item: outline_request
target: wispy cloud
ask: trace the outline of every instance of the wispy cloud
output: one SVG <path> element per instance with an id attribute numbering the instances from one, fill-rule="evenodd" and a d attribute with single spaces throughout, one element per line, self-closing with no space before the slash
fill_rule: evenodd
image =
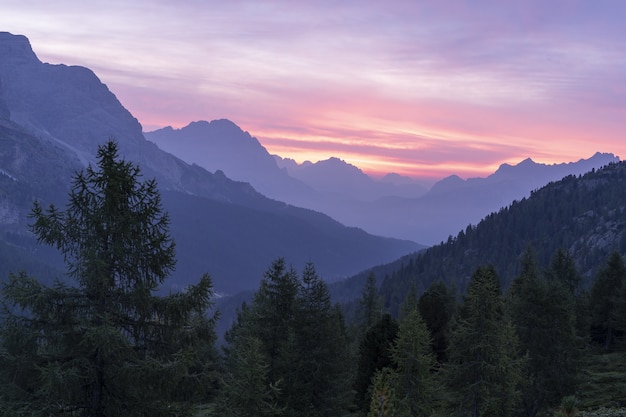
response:
<path id="1" fill-rule="evenodd" d="M 49 3 L 25 0 L 5 0 L 0 25 L 6 30 L 28 36 L 42 61 L 83 65 L 92 68 L 148 130 L 166 125 L 181 126 L 198 119 L 229 118 L 251 132 L 272 152 L 298 159 L 337 156 L 373 172 L 399 171 L 415 175 L 483 175 L 504 162 L 516 162 L 529 156 L 544 163 L 576 160 L 602 150 L 626 156 L 626 49 L 626 3 L 616 0 L 593 2 L 578 0 L 510 1 L 481 0 L 419 1 L 265 1 L 127 1 L 117 0 L 82 2 L 68 0 Z"/>

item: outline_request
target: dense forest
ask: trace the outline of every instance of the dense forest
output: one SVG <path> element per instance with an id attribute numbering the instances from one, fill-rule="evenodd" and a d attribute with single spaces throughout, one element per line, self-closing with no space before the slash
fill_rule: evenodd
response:
<path id="1" fill-rule="evenodd" d="M 0 415 L 13 416 L 594 416 L 626 416 L 626 410 L 617 408 L 626 401 L 626 273 L 623 232 L 624 166 L 618 163 L 580 178 L 568 178 L 536 192 L 531 197 L 497 213 L 438 246 L 414 256 L 378 285 L 375 272 L 367 273 L 349 316 L 344 305 L 332 302 L 331 291 L 311 262 L 299 273 L 283 258 L 276 259 L 268 268 L 250 302 L 242 303 L 222 346 L 216 345 L 216 314 L 210 276 L 204 275 L 183 291 L 162 296 L 157 290 L 175 266 L 175 246 L 154 180 L 142 181 L 138 167 L 119 159 L 115 141 L 98 148 L 98 165 L 75 175 L 66 209 L 34 204 L 31 230 L 40 242 L 62 252 L 71 282 L 43 283 L 28 272 L 15 271 L 7 277 L 1 288 L 2 320 L 0 331 Z M 595 233 L 579 233 L 570 220 L 582 227 L 593 220 Z M 582 251 L 580 244 L 595 241 L 597 252 Z M 472 242 L 474 250 L 462 249 L 461 242 Z M 610 193 L 600 185 L 617 184 Z M 536 229 L 550 239 L 538 239 Z M 562 203 L 550 203 L 556 194 Z"/>

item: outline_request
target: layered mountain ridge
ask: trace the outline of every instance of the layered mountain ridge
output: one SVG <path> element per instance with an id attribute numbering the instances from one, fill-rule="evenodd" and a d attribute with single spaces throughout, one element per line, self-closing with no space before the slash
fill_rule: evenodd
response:
<path id="1" fill-rule="evenodd" d="M 166 128 L 145 134 L 147 139 L 184 160 L 195 163 L 211 171 L 221 170 L 236 179 L 248 182 L 271 197 L 293 204 L 323 212 L 347 225 L 361 228 L 373 234 L 411 240 L 430 245 L 443 241 L 469 224 L 476 224 L 487 214 L 529 195 L 532 190 L 569 175 L 578 175 L 620 160 L 614 154 L 599 152 L 589 158 L 574 162 L 549 165 L 535 162 L 528 158 L 515 165 L 502 164 L 497 171 L 487 177 L 463 179 L 453 174 L 428 187 L 422 182 L 391 174 L 381 179 L 375 179 L 367 175 L 357 167 L 335 157 L 326 160 L 299 164 L 292 160 L 275 155 L 271 156 L 257 139 L 227 120 L 194 122 L 180 129 Z"/>
<path id="2" fill-rule="evenodd" d="M 172 235 L 177 243 L 178 266 L 169 283 L 169 288 L 182 288 L 198 279 L 205 272 L 211 273 L 217 292 L 230 293 L 256 287 L 266 267 L 277 257 L 284 257 L 297 268 L 312 260 L 322 276 L 331 281 L 422 248 L 413 242 L 378 237 L 343 225 L 323 214 L 299 208 L 265 197 L 248 184 L 232 180 L 222 173 L 212 173 L 198 165 L 188 163 L 162 150 L 144 138 L 140 124 L 91 70 L 81 67 L 42 63 L 32 50 L 26 37 L 3 32 L 0 36 L 0 182 L 3 186 L 0 193 L 0 259 L 4 260 L 2 274 L 6 276 L 7 269 L 31 269 L 38 257 L 43 264 L 40 269 L 52 277 L 58 276 L 62 263 L 57 259 L 38 256 L 45 249 L 34 243 L 27 227 L 29 213 L 34 199 L 40 200 L 44 206 L 51 202 L 63 206 L 67 200 L 67 194 L 73 173 L 94 161 L 97 147 L 113 137 L 118 143 L 122 157 L 139 165 L 145 178 L 156 178 L 163 195 L 164 207 L 170 214 Z M 230 257 L 220 256 L 227 250 Z"/>

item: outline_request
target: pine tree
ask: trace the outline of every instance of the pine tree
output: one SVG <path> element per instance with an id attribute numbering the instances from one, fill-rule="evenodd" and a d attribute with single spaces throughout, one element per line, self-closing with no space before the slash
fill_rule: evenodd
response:
<path id="1" fill-rule="evenodd" d="M 396 371 L 395 383 L 394 387 L 396 396 L 411 416 L 430 416 L 437 407 L 437 399 L 440 394 L 440 390 L 434 373 L 437 363 L 431 348 L 430 334 L 416 307 L 400 323 L 397 337 L 392 348 L 392 356 Z"/>
<path id="2" fill-rule="evenodd" d="M 573 292 L 575 288 L 570 287 L 568 281 L 553 279 L 547 280 L 541 277 L 532 249 L 527 248 L 522 258 L 521 272 L 514 280 L 509 292 L 509 297 L 512 319 L 519 339 L 520 350 L 528 355 L 522 392 L 522 403 L 525 415 L 532 417 L 548 406 L 556 406 L 562 397 L 572 392 L 574 386 L 579 348 L 577 334 Z M 558 275 L 560 268 L 555 271 L 548 271 L 548 275 L 554 278 Z"/>
<path id="3" fill-rule="evenodd" d="M 377 371 L 372 378 L 371 394 L 371 398 L 367 417 L 407 417 L 412 416 L 407 409 L 398 398 L 395 388 L 397 384 L 397 375 L 396 371 L 390 368 L 384 368 Z"/>
<path id="4" fill-rule="evenodd" d="M 373 377 L 376 372 L 386 367 L 393 368 L 393 360 L 391 354 L 391 350 L 398 331 L 398 325 L 392 317 L 388 314 L 384 314 L 379 321 L 372 326 L 365 334 L 359 346 L 359 354 L 357 374 L 354 386 L 356 393 L 355 402 L 357 407 L 361 410 L 367 410 L 370 402 L 369 389 Z"/>
<path id="5" fill-rule="evenodd" d="M 380 295 L 376 283 L 376 278 L 374 273 L 370 272 L 367 277 L 365 286 L 362 291 L 362 295 L 359 301 L 360 312 L 361 334 L 363 334 L 379 320 L 381 316 L 381 308 Z"/>
<path id="6" fill-rule="evenodd" d="M 286 267 L 284 259 L 278 259 L 268 268 L 250 307 L 243 306 L 238 314 L 238 318 L 226 336 L 226 372 L 236 376 L 240 371 L 233 360 L 238 351 L 238 340 L 245 337 L 258 339 L 267 367 L 267 374 L 262 377 L 271 386 L 280 386 L 280 394 L 276 398 L 275 406 L 286 416 L 333 416 L 343 414 L 348 407 L 351 399 L 348 385 L 350 360 L 346 332 L 341 311 L 331 304 L 328 287 L 317 274 L 312 263 L 307 264 L 300 280 L 294 270 Z M 236 402 L 245 396 L 236 388 L 234 394 L 227 391 L 238 387 L 226 383 L 222 397 Z M 258 395 L 260 391 L 254 391 L 247 396 Z"/>
<path id="7" fill-rule="evenodd" d="M 614 334 L 616 327 L 619 327 L 620 317 L 618 316 L 623 288 L 626 284 L 626 268 L 621 257 L 618 252 L 613 252 L 609 257 L 604 267 L 599 270 L 592 288 L 590 301 L 592 314 L 592 326 L 599 331 L 603 342 L 604 351 L 609 351 L 611 346 L 614 341 Z"/>
<path id="8" fill-rule="evenodd" d="M 446 370 L 446 380 L 452 392 L 456 394 L 453 405 L 461 415 L 468 415 L 473 417 L 498 415 L 503 417 L 512 415 L 518 403 L 518 387 L 521 377 L 522 362 L 518 355 L 518 344 L 514 329 L 505 311 L 499 280 L 495 270 L 491 265 L 477 268 L 473 275 L 455 327 L 451 335 L 449 351 L 449 360 Z"/>
<path id="9" fill-rule="evenodd" d="M 217 402 L 217 410 L 220 416 L 233 417 L 277 416 L 282 414 L 282 408 L 277 404 L 280 396 L 280 381 L 276 383 L 269 382 L 269 365 L 264 353 L 263 345 L 259 339 L 245 332 L 239 332 L 231 342 L 226 365 L 226 371 L 221 379 L 221 394 Z"/>
<path id="10" fill-rule="evenodd" d="M 293 325 L 296 308 L 296 298 L 300 285 L 296 271 L 292 268 L 288 268 L 284 259 L 276 259 L 265 273 L 259 288 L 253 299 L 252 312 L 252 317 L 255 335 L 260 339 L 265 349 L 270 368 L 269 377 L 273 383 L 283 378 L 283 384 L 289 384 L 289 373 L 293 371 L 291 364 L 295 340 Z"/>
<path id="11" fill-rule="evenodd" d="M 349 402 L 348 392 L 344 384 L 349 377 L 348 358 L 348 342 L 342 323 L 343 319 L 340 311 L 332 307 L 329 290 L 325 282 L 318 276 L 312 263 L 308 263 L 302 274 L 302 284 L 296 300 L 296 309 L 294 325 L 294 332 L 296 336 L 296 355 L 292 365 L 297 376 L 291 387 L 293 394 L 291 404 L 293 409 L 300 415 L 308 413 L 319 416 L 334 416 L 342 414 L 347 409 Z"/>
<path id="12" fill-rule="evenodd" d="M 443 282 L 440 281 L 432 284 L 426 292 L 419 298 L 418 307 L 421 315 L 431 335 L 433 351 L 435 352 L 438 361 L 443 364 L 447 359 L 447 353 L 450 331 L 449 327 L 456 308 L 456 301 L 454 295 Z"/>
<path id="13" fill-rule="evenodd" d="M 23 273 L 12 275 L 2 289 L 4 312 L 2 366 L 5 372 L 1 397 L 2 407 L 11 415 L 167 416 L 189 414 L 191 405 L 197 394 L 210 387 L 210 366 L 205 355 L 211 355 L 214 338 L 214 320 L 206 317 L 212 296 L 211 280 L 206 275 L 184 292 L 162 297 L 154 294 L 175 265 L 174 245 L 168 233 L 169 219 L 162 211 L 159 194 L 154 180 L 141 182 L 139 168 L 118 158 L 117 143 L 111 141 L 99 148 L 97 168 L 91 166 L 76 175 L 66 210 L 62 211 L 53 206 L 45 210 L 36 202 L 33 211 L 33 231 L 39 241 L 58 248 L 64 256 L 74 286 L 59 281 L 49 288 Z"/>

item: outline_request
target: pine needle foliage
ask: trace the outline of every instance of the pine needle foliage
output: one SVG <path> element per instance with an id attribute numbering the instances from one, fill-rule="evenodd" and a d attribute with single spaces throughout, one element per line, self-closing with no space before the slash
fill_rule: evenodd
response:
<path id="1" fill-rule="evenodd" d="M 214 319 L 207 316 L 213 294 L 211 281 L 207 274 L 185 291 L 165 296 L 157 296 L 157 290 L 175 266 L 174 244 L 168 232 L 169 218 L 163 211 L 155 180 L 142 181 L 139 167 L 119 159 L 117 142 L 111 140 L 97 150 L 97 167 L 90 166 L 75 176 L 67 207 L 61 210 L 52 205 L 45 211 L 39 203 L 34 204 L 32 231 L 41 243 L 56 247 L 64 256 L 70 283 L 59 281 L 48 288 L 25 273 L 11 275 L 2 288 L 4 321 L 2 330 L 0 409 L 5 415 L 54 416 L 155 416 L 190 415 L 193 402 L 207 397 L 212 378 L 214 331 Z"/>

